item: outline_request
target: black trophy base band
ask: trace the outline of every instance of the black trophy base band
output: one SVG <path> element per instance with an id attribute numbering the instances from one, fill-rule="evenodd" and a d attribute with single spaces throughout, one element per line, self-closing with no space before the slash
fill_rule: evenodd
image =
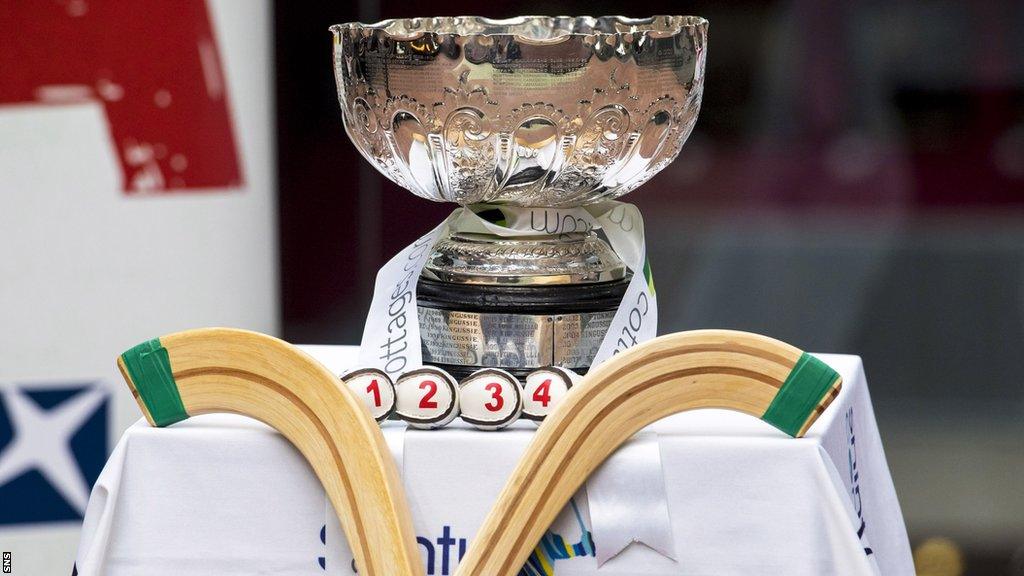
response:
<path id="1" fill-rule="evenodd" d="M 448 310 L 488 313 L 541 314 L 555 314 L 612 311 L 617 309 L 628 287 L 632 275 L 627 275 L 624 279 L 607 282 L 583 284 L 535 285 L 491 285 L 450 283 L 421 277 L 417 286 L 417 298 L 419 306 Z"/>
<path id="2" fill-rule="evenodd" d="M 418 308 L 424 363 L 442 368 L 461 380 L 476 370 L 487 367 L 501 368 L 521 379 L 536 368 L 548 365 L 562 366 L 583 374 L 587 371 L 629 284 L 629 277 L 618 281 L 590 284 L 507 286 L 456 284 L 421 278 L 417 290 Z"/>

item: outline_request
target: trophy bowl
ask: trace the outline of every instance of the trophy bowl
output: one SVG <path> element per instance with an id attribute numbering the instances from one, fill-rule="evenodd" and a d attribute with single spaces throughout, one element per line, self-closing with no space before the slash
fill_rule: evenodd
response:
<path id="1" fill-rule="evenodd" d="M 678 156 L 697 119 L 703 90 L 707 21 L 695 16 L 655 16 L 647 18 L 530 16 L 501 20 L 466 16 L 386 20 L 375 24 L 350 23 L 333 26 L 335 75 L 346 132 L 364 157 L 389 179 L 421 197 L 464 205 L 484 203 L 532 207 L 574 207 L 619 197 L 644 183 Z"/>
<path id="2" fill-rule="evenodd" d="M 654 16 L 649 18 L 528 16 L 502 20 L 467 16 L 387 20 L 374 24 L 351 23 L 334 26 L 334 65 L 345 130 L 362 155 L 389 179 L 423 198 L 460 204 L 424 257 L 414 289 L 422 361 L 464 379 L 479 369 L 500 368 L 520 378 L 541 367 L 556 366 L 584 373 L 624 337 L 636 342 L 641 325 L 652 338 L 657 315 L 643 250 L 642 220 L 636 211 L 628 227 L 610 215 L 623 205 L 583 206 L 619 197 L 644 183 L 676 158 L 695 123 L 702 99 L 708 21 L 695 16 Z M 392 359 L 392 324 L 381 317 L 368 323 L 370 334 L 387 325 L 376 345 L 382 361 L 403 363 Z M 641 310 L 653 312 L 644 324 L 623 326 L 626 316 L 639 323 Z M 407 280 L 380 294 L 403 295 Z M 617 242 L 608 234 L 617 227 Z"/>

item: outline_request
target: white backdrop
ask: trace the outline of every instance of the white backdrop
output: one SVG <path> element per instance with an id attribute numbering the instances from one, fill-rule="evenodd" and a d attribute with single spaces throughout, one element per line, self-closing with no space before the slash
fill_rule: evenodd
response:
<path id="1" fill-rule="evenodd" d="M 15 575 L 70 575 L 89 486 L 122 430 L 138 418 L 138 410 L 116 373 L 113 360 L 125 348 L 164 333 L 202 325 L 238 326 L 272 333 L 277 330 L 277 294 L 271 78 L 271 9 L 268 1 L 208 0 L 207 7 L 219 53 L 243 186 L 221 189 L 133 195 L 125 193 L 117 154 L 102 103 L 86 101 L 65 105 L 34 103 L 0 104 L 0 551 L 11 551 Z M 160 95 L 156 105 L 167 105 L 170 97 Z M 70 46 L 69 59 L 81 47 Z"/>

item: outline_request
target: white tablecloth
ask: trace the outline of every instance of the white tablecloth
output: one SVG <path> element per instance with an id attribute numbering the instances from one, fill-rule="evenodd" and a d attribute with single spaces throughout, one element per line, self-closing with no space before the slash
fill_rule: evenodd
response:
<path id="1" fill-rule="evenodd" d="M 600 567 L 582 533 L 591 526 L 586 489 L 578 493 L 541 544 L 533 565 L 522 574 L 597 575 L 785 575 L 862 574 L 909 575 L 914 573 L 906 532 L 882 448 L 860 359 L 856 356 L 817 355 L 841 374 L 845 384 L 839 397 L 803 439 L 792 439 L 756 419 L 728 411 L 704 410 L 670 417 L 649 428 L 660 447 L 675 560 L 635 543 Z M 264 574 L 306 576 L 354 574 L 351 555 L 320 485 L 297 451 L 269 427 L 239 416 L 214 415 L 195 418 L 165 429 L 153 429 L 141 421 L 123 435 L 92 493 L 77 559 L 80 576 L 223 576 Z M 400 423 L 384 424 L 385 435 L 402 473 L 428 575 L 450 575 L 531 437 L 535 426 L 522 422 L 503 432 L 479 432 L 458 424 L 441 431 L 406 430 Z M 327 365 L 340 372 L 352 361 L 353 347 L 307 347 Z"/>

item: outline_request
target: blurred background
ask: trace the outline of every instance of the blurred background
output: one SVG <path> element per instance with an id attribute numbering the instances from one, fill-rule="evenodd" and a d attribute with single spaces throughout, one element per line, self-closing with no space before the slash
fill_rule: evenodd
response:
<path id="1" fill-rule="evenodd" d="M 0 548 L 52 537 L 69 567 L 83 506 L 81 488 L 45 492 L 43 472 L 16 474 L 2 465 L 18 439 L 10 412 L 21 395 L 50 410 L 98 390 L 91 415 L 72 437 L 83 485 L 90 485 L 119 432 L 138 415 L 114 380 L 110 360 L 117 351 L 158 333 L 204 324 L 231 324 L 266 331 L 303 343 L 357 343 L 379 265 L 448 215 L 453 206 L 420 200 L 386 180 L 362 159 L 343 133 L 331 63 L 329 24 L 396 17 L 471 14 L 500 17 L 528 14 L 697 14 L 711 20 L 704 103 L 696 129 L 677 161 L 629 197 L 646 216 L 648 251 L 658 289 L 661 332 L 714 327 L 761 331 L 809 350 L 863 355 L 883 440 L 921 575 L 1024 575 L 1024 201 L 1024 3 L 1008 1 L 656 1 L 558 0 L 501 2 L 386 0 L 282 2 L 41 0 L 32 4 L 0 0 L 0 29 L 21 32 L 0 50 L 0 404 Z M 61 37 L 68 53 L 38 48 L 44 37 Z M 74 345 L 42 342 L 53 333 L 74 334 Z"/>
<path id="2" fill-rule="evenodd" d="M 697 127 L 678 160 L 627 198 L 646 215 L 649 257 L 658 289 L 661 332 L 722 326 L 770 334 L 809 350 L 862 354 L 892 473 L 923 574 L 1024 574 L 1024 243 L 1024 3 L 1005 1 L 740 1 L 644 2 L 551 0 L 480 5 L 470 1 L 365 1 L 346 6 L 336 2 L 280 3 L 275 6 L 282 311 L 284 336 L 290 340 L 356 342 L 372 289 L 373 270 L 444 217 L 453 207 L 417 199 L 377 174 L 350 145 L 341 129 L 322 29 L 330 23 L 418 15 L 623 14 L 697 13 L 710 21 L 705 97 Z M 963 572 L 956 570 L 956 549 L 962 556 Z M 953 557 L 930 565 L 928 557 Z"/>

